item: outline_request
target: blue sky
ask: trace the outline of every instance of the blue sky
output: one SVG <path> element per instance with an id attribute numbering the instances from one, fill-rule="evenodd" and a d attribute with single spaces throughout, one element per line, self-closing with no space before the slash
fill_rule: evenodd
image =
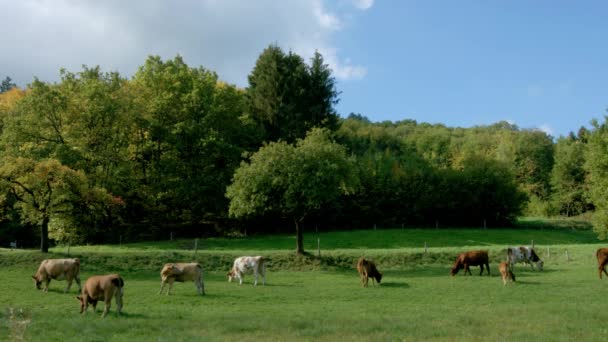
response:
<path id="1" fill-rule="evenodd" d="M 116 70 L 130 78 L 150 54 L 169 59 L 180 53 L 191 67 L 201 66 L 216 71 L 223 80 L 247 87 L 247 77 L 262 49 L 272 42 L 308 58 L 318 49 L 333 69 L 342 96 L 337 109 L 343 117 L 352 112 L 359 113 L 374 121 L 414 119 L 418 121 L 465 127 L 484 125 L 506 120 L 524 128 L 541 129 L 556 137 L 585 126 L 594 118 L 602 120 L 608 106 L 607 77 L 608 48 L 603 40 L 608 34 L 608 3 L 599 1 L 504 0 L 500 1 L 314 0 L 166 0 L 80 0 L 0 0 L 0 23 L 16 29 L 10 34 L 0 35 L 0 77 L 11 76 L 21 87 L 31 82 L 34 76 L 46 81 L 57 81 L 60 67 L 77 72 L 83 65 L 99 65 L 106 71 Z"/>

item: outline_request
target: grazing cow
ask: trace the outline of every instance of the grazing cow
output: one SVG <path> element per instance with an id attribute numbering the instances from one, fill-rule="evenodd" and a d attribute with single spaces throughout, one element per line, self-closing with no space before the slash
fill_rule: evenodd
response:
<path id="1" fill-rule="evenodd" d="M 509 263 L 507 262 L 501 262 L 499 265 L 499 270 L 501 274 L 503 283 L 505 286 L 508 280 L 515 282 L 515 276 L 512 271 Z"/>
<path id="2" fill-rule="evenodd" d="M 119 274 L 112 274 L 108 275 L 99 275 L 88 278 L 83 288 L 81 295 L 76 297 L 80 303 L 80 314 L 86 314 L 89 304 L 91 304 L 95 313 L 98 300 L 104 300 L 105 306 L 102 317 L 105 317 L 110 309 L 112 296 L 115 296 L 115 300 L 117 305 L 117 315 L 120 315 L 123 306 L 122 299 L 124 292 L 124 281 Z"/>
<path id="3" fill-rule="evenodd" d="M 364 287 L 368 287 L 368 280 L 371 276 L 373 285 L 375 286 L 374 279 L 377 281 L 378 285 L 380 285 L 382 277 L 382 274 L 378 271 L 374 262 L 361 257 L 358 261 L 357 266 L 357 270 L 361 278 L 363 288 Z"/>
<path id="4" fill-rule="evenodd" d="M 67 280 L 67 285 L 64 292 L 68 292 L 72 284 L 72 281 L 75 280 L 78 286 L 80 293 L 81 287 L 79 274 L 80 268 L 80 261 L 77 257 L 73 259 L 46 259 L 42 261 L 36 273 L 32 278 L 37 289 L 41 289 L 41 283 L 45 283 L 43 290 L 44 292 L 48 292 L 48 287 L 52 279 L 57 280 Z"/>
<path id="5" fill-rule="evenodd" d="M 459 254 L 451 270 L 450 274 L 453 276 L 457 274 L 459 270 L 464 268 L 465 272 L 465 277 L 468 272 L 471 276 L 472 274 L 468 266 L 480 266 L 480 277 L 483 273 L 484 267 L 485 264 L 487 271 L 488 275 L 490 275 L 489 261 L 488 252 L 484 250 L 479 251 L 470 251 Z"/>
<path id="6" fill-rule="evenodd" d="M 197 294 L 201 295 L 205 295 L 202 271 L 202 266 L 198 263 L 195 262 L 191 263 L 169 263 L 165 264 L 160 273 L 161 277 L 161 285 L 159 293 L 161 295 L 166 283 L 169 283 L 169 287 L 167 293 L 168 296 L 171 291 L 174 281 L 180 282 L 193 281 L 197 289 Z"/>
<path id="7" fill-rule="evenodd" d="M 608 273 L 606 271 L 605 267 L 608 263 L 608 248 L 599 248 L 596 253 L 597 261 L 598 261 L 599 275 L 600 279 L 602 279 L 602 272 L 606 274 L 608 277 Z"/>
<path id="8" fill-rule="evenodd" d="M 257 256 L 253 257 L 249 256 L 243 256 L 235 259 L 231 270 L 227 274 L 229 283 L 230 282 L 237 277 L 239 280 L 239 284 L 242 285 L 244 273 L 252 271 L 255 277 L 254 286 L 257 286 L 258 279 L 258 275 L 262 274 L 263 285 L 265 285 L 265 259 L 261 256 Z"/>
<path id="9" fill-rule="evenodd" d="M 544 263 L 538 256 L 535 252 L 533 248 L 524 246 L 517 247 L 511 247 L 507 248 L 507 260 L 513 270 L 514 264 L 521 262 L 530 264 L 533 270 L 535 264 L 539 270 L 543 270 Z"/>

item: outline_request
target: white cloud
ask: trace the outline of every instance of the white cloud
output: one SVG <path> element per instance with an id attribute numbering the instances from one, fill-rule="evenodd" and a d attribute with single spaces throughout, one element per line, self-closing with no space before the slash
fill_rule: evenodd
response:
<path id="1" fill-rule="evenodd" d="M 126 77 L 132 76 L 149 55 L 159 55 L 166 60 L 178 54 L 182 55 L 188 64 L 195 67 L 202 66 L 217 72 L 222 79 L 243 86 L 247 85 L 247 77 L 261 51 L 271 43 L 299 53 L 308 60 L 316 50 L 320 51 L 338 79 L 342 80 L 359 79 L 365 76 L 366 69 L 340 54 L 333 38 L 336 32 L 353 26 L 343 24 L 347 20 L 355 20 L 343 7 L 335 6 L 335 13 L 328 9 L 330 2 L 323 0 L 296 0 L 286 1 L 264 0 L 249 1 L 231 0 L 183 0 L 179 1 L 149 0 L 78 0 L 0 0 L 0 20 L 5 28 L 11 28 L 10 34 L 0 34 L 0 46 L 5 47 L 0 55 L 0 77 L 9 76 L 21 86 L 31 82 L 34 76 L 47 81 L 56 81 L 61 67 L 74 72 L 81 70 L 81 65 L 100 65 L 105 71 L 116 70 Z M 372 5 L 374 1 L 358 1 L 358 8 Z"/>
<path id="2" fill-rule="evenodd" d="M 374 3 L 374 0 L 353 0 L 355 7 L 361 10 L 366 10 L 372 7 Z"/>
<path id="3" fill-rule="evenodd" d="M 537 128 L 543 132 L 544 132 L 549 135 L 553 135 L 554 133 L 554 131 L 552 127 L 548 124 L 543 124 Z"/>

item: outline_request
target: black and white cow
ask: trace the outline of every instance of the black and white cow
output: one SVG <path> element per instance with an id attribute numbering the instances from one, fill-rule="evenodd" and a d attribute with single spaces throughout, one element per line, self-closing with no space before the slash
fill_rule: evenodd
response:
<path id="1" fill-rule="evenodd" d="M 534 269 L 535 264 L 539 270 L 543 270 L 544 263 L 538 256 L 535 252 L 533 248 L 525 246 L 520 246 L 516 247 L 511 247 L 507 248 L 507 260 L 512 269 L 515 263 L 526 263 L 530 264 L 532 269 Z"/>

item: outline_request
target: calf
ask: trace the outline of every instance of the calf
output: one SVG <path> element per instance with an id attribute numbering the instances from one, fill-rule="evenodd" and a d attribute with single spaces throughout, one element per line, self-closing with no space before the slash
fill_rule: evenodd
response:
<path id="1" fill-rule="evenodd" d="M 41 289 L 41 283 L 45 283 L 43 290 L 44 292 L 48 292 L 48 287 L 52 279 L 59 280 L 67 280 L 67 285 L 64 292 L 68 292 L 72 284 L 72 281 L 75 280 L 78 286 L 80 293 L 81 287 L 79 274 L 80 268 L 80 260 L 76 258 L 72 259 L 46 259 L 42 261 L 36 273 L 32 278 L 37 289 Z"/>
<path id="2" fill-rule="evenodd" d="M 608 277 L 608 272 L 607 274 L 605 267 L 607 263 L 608 265 L 608 248 L 599 248 L 596 253 L 597 261 L 598 261 L 599 275 L 600 279 L 602 279 L 602 273 L 605 273 Z"/>
<path id="3" fill-rule="evenodd" d="M 368 287 L 368 282 L 370 276 L 375 287 L 374 278 L 377 282 L 379 286 L 382 278 L 382 274 L 378 271 L 374 262 L 361 257 L 358 261 L 357 266 L 357 270 L 361 278 L 363 288 L 364 287 Z"/>
<path id="4" fill-rule="evenodd" d="M 231 269 L 227 274 L 229 283 L 230 282 L 237 277 L 239 280 L 239 284 L 242 285 L 244 273 L 252 271 L 255 278 L 254 282 L 254 286 L 257 286 L 258 279 L 258 275 L 262 274 L 263 285 L 265 285 L 265 259 L 261 256 L 257 256 L 253 257 L 249 256 L 243 256 L 235 259 L 233 265 Z"/>
<path id="5" fill-rule="evenodd" d="M 169 263 L 165 264 L 160 273 L 161 277 L 161 285 L 159 293 L 161 295 L 166 283 L 169 283 L 169 287 L 167 293 L 168 296 L 171 291 L 174 281 L 180 282 L 193 281 L 197 289 L 197 294 L 201 295 L 205 295 L 202 271 L 202 266 L 198 263 L 195 262 L 191 263 Z"/>
<path id="6" fill-rule="evenodd" d="M 457 274 L 459 270 L 464 268 L 465 272 L 465 276 L 468 272 L 471 276 L 472 274 L 468 266 L 480 266 L 480 277 L 483 273 L 484 267 L 485 264 L 487 271 L 488 275 L 490 275 L 489 261 L 488 252 L 484 250 L 479 251 L 470 251 L 459 254 L 451 270 L 450 274 L 453 276 Z"/>
<path id="7" fill-rule="evenodd" d="M 513 270 L 514 264 L 522 262 L 530 264 L 533 270 L 535 264 L 539 270 L 543 270 L 544 263 L 538 256 L 535 252 L 533 248 L 524 246 L 517 247 L 511 247 L 507 248 L 507 260 Z"/>
<path id="8" fill-rule="evenodd" d="M 105 317 L 110 309 L 112 296 L 116 296 L 117 314 L 120 315 L 122 308 L 122 299 L 124 292 L 124 281 L 119 274 L 112 274 L 108 275 L 91 276 L 85 283 L 81 295 L 76 297 L 80 302 L 80 313 L 85 315 L 89 304 L 92 304 L 95 313 L 98 300 L 104 300 L 105 305 L 102 317 Z"/>
<path id="9" fill-rule="evenodd" d="M 501 274 L 503 283 L 505 286 L 508 280 L 515 282 L 515 276 L 512 271 L 509 263 L 507 262 L 501 262 L 499 265 L 499 270 Z"/>

